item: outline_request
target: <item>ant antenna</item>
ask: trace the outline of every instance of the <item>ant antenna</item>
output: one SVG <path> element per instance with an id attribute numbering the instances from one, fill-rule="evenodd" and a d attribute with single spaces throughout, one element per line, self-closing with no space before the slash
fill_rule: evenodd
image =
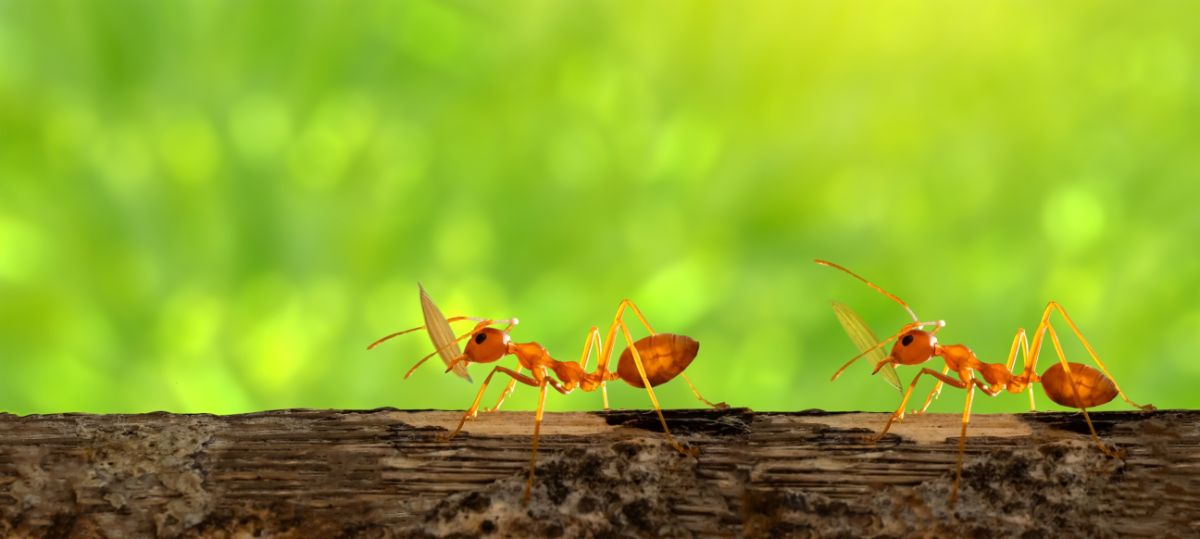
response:
<path id="1" fill-rule="evenodd" d="M 847 368 L 859 359 L 874 351 L 879 350 L 889 343 L 897 339 L 904 330 L 883 341 L 878 343 L 855 356 L 848 361 L 840 368 L 835 372 L 830 381 L 835 381 Z M 871 373 L 874 374 L 878 371 L 881 366 L 888 363 L 888 361 L 880 361 L 875 368 L 875 372 Z"/>
<path id="2" fill-rule="evenodd" d="M 910 315 L 914 322 L 918 322 L 918 318 L 909 306 L 904 301 L 880 287 L 840 265 L 835 263 L 815 258 L 814 262 L 818 264 L 840 270 L 861 281 L 885 296 L 901 305 Z"/>
<path id="3" fill-rule="evenodd" d="M 403 378 L 408 379 L 425 361 L 456 344 L 460 341 L 473 334 L 474 330 L 458 337 L 452 341 L 447 343 L 428 355 L 422 358 L 407 371 Z M 458 362 L 467 357 L 465 354 L 457 357 L 449 365 L 446 372 L 450 372 Z"/>

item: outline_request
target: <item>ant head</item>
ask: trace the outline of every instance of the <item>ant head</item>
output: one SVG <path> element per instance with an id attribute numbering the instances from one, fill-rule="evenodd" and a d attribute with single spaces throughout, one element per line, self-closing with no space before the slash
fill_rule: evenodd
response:
<path id="1" fill-rule="evenodd" d="M 937 343 L 937 339 L 932 333 L 918 329 L 912 329 L 902 334 L 897 340 L 891 351 L 891 360 L 895 363 L 905 365 L 914 365 L 926 362 L 934 356 Z"/>
<path id="2" fill-rule="evenodd" d="M 511 341 L 509 336 L 506 332 L 490 327 L 485 327 L 473 333 L 465 346 L 464 354 L 470 362 L 483 363 L 488 363 L 496 361 L 508 353 L 508 346 Z"/>

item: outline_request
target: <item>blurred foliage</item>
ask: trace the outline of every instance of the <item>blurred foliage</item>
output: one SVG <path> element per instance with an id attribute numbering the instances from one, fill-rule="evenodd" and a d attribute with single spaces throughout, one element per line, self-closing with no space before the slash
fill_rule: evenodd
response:
<path id="1" fill-rule="evenodd" d="M 406 382 L 403 372 L 430 348 L 424 335 L 407 336 L 369 353 L 364 346 L 385 333 L 421 323 L 416 282 L 422 282 L 447 314 L 522 318 L 514 338 L 540 341 L 560 359 L 576 359 L 590 325 L 606 326 L 621 297 L 633 298 L 658 330 L 691 334 L 703 344 L 689 374 L 707 397 L 757 409 L 892 409 L 899 395 L 859 365 L 833 384 L 828 376 L 856 351 L 829 308 L 833 298 L 853 306 L 884 336 L 907 320 L 903 310 L 845 275 L 811 264 L 814 256 L 841 262 L 907 300 L 921 317 L 947 319 L 941 341 L 969 343 L 985 360 L 1002 361 L 1017 327 L 1034 328 L 1048 299 L 1062 301 L 1131 398 L 1165 407 L 1199 407 L 1200 261 L 1194 241 L 1200 236 L 1200 44 L 1195 5 L 1185 2 L 935 2 L 449 1 L 3 1 L 0 14 L 0 409 L 16 412 L 166 410 L 223 413 L 282 407 L 465 408 L 487 370 L 475 364 L 475 387 L 428 363 Z M 548 409 L 599 410 L 599 394 L 550 394 Z M 697 406 L 684 384 L 672 381 L 658 391 L 667 407 Z M 979 412 L 1023 410 L 1025 397 L 977 398 Z M 615 407 L 649 407 L 645 394 L 624 386 L 609 391 Z M 962 392 L 947 391 L 934 410 L 957 413 Z M 535 391 L 521 387 L 507 407 L 531 409 Z M 1084 362 L 1082 347 L 1068 338 L 1067 354 Z"/>

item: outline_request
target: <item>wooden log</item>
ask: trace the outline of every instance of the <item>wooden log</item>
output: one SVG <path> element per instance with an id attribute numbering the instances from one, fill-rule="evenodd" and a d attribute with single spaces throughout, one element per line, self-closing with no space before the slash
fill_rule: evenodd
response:
<path id="1" fill-rule="evenodd" d="M 483 414 L 450 443 L 441 439 L 460 417 L 461 412 L 381 410 L 363 411 L 284 410 L 229 416 L 167 414 L 0 416 L 0 533 L 7 537 L 307 537 L 588 536 L 763 537 L 786 536 L 1197 536 L 1200 532 L 1200 411 L 1108 412 L 1091 415 L 1105 442 L 1122 450 L 1124 458 L 1106 458 L 1092 443 L 1080 414 L 1062 413 L 975 416 L 971 423 L 960 499 L 949 505 L 961 418 L 957 414 L 911 415 L 876 445 L 862 439 L 882 426 L 886 413 L 756 413 L 745 409 L 667 411 L 668 423 L 679 438 L 700 450 L 697 458 L 681 455 L 668 445 L 652 412 L 547 413 L 533 497 L 527 507 L 520 502 L 530 456 L 531 412 Z"/>

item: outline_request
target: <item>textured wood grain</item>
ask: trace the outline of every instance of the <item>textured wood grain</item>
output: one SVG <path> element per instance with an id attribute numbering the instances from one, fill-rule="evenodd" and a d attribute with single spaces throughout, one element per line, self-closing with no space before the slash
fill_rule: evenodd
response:
<path id="1" fill-rule="evenodd" d="M 1105 441 L 1125 451 L 1125 459 L 1105 458 L 1091 443 L 1078 414 L 977 415 L 973 420 L 960 502 L 948 505 L 960 418 L 953 414 L 910 417 L 877 445 L 866 444 L 862 437 L 883 425 L 884 413 L 754 413 L 744 409 L 670 411 L 667 420 L 681 439 L 701 450 L 697 459 L 681 455 L 665 444 L 654 415 L 643 412 L 547 414 L 533 500 L 527 507 L 519 503 L 529 457 L 531 413 L 483 414 L 451 443 L 440 439 L 459 419 L 458 411 L 365 411 L 284 410 L 232 416 L 165 414 L 0 416 L 0 530 L 5 536 L 90 537 L 186 536 L 401 537 L 472 535 L 509 536 L 592 536 L 967 535 L 1197 536 L 1200 532 L 1200 411 L 1101 413 L 1092 415 Z"/>

